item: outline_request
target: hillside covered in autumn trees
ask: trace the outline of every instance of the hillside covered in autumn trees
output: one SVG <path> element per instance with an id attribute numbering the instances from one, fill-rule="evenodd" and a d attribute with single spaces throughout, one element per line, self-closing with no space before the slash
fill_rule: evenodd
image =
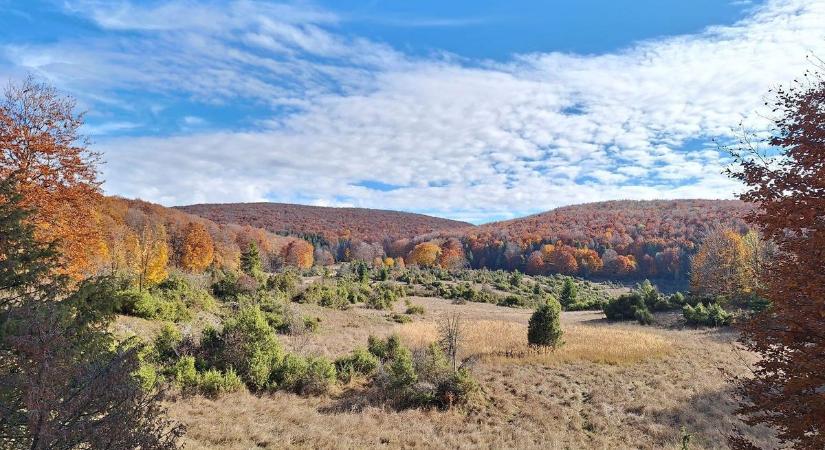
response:
<path id="1" fill-rule="evenodd" d="M 437 231 L 472 226 L 467 223 L 419 214 L 396 211 L 356 208 L 338 208 L 276 203 L 232 203 L 228 204 L 201 204 L 179 207 L 183 211 L 201 216 L 219 223 L 236 223 L 265 229 L 273 233 L 321 238 L 332 244 L 341 239 L 350 239 L 371 242 L 381 242 L 385 240 L 416 236 Z"/>
<path id="2" fill-rule="evenodd" d="M 691 259 L 705 237 L 715 230 L 729 230 L 743 234 L 749 229 L 742 218 L 752 209 L 747 203 L 731 200 L 657 200 L 653 201 L 615 201 L 569 206 L 522 218 L 477 226 L 417 214 L 352 208 L 331 208 L 265 203 L 185 206 L 178 209 L 224 224 L 238 224 L 263 228 L 279 234 L 303 238 L 313 243 L 317 264 L 356 260 L 396 262 L 453 269 L 465 267 L 514 270 L 535 274 L 555 273 L 616 279 L 657 278 L 686 279 Z"/>

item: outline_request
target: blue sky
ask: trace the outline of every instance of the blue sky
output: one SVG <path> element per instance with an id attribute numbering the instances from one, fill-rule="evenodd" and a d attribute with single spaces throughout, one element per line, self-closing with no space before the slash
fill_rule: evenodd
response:
<path id="1" fill-rule="evenodd" d="M 103 170 L 105 192 L 172 205 L 200 202 L 275 201 L 406 210 L 478 222 L 515 217 L 567 204 L 621 198 L 732 197 L 738 186 L 720 174 L 728 159 L 711 140 L 733 138 L 740 123 L 758 131 L 768 126 L 759 108 L 767 89 L 791 79 L 806 69 L 805 55 L 825 52 L 825 1 L 795 0 L 735 1 L 716 0 L 550 1 L 318 1 L 314 2 L 192 1 L 0 0 L 0 77 L 13 80 L 32 74 L 75 96 L 87 115 L 86 132 L 108 161 Z"/>

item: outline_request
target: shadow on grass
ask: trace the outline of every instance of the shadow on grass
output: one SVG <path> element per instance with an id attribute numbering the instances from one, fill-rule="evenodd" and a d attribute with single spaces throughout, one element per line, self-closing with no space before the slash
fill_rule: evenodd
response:
<path id="1" fill-rule="evenodd" d="M 728 437 L 733 433 L 737 431 L 760 448 L 779 448 L 772 431 L 765 427 L 753 427 L 745 425 L 735 413 L 739 404 L 734 385 L 731 384 L 722 389 L 703 392 L 695 394 L 679 402 L 673 407 L 649 412 L 652 421 L 669 427 L 673 443 L 680 443 L 683 434 L 680 428 L 684 427 L 684 432 L 690 435 L 690 443 L 689 448 L 729 448 Z"/>

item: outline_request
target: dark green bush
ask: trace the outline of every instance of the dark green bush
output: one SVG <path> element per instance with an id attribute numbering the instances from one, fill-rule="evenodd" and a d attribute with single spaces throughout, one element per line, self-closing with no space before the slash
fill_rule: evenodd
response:
<path id="1" fill-rule="evenodd" d="M 171 361 L 177 357 L 177 349 L 183 340 L 182 335 L 178 328 L 171 324 L 165 324 L 153 341 L 153 345 L 155 353 L 155 360 L 161 363 Z"/>
<path id="2" fill-rule="evenodd" d="M 224 301 L 234 301 L 242 296 L 255 297 L 258 292 L 264 290 L 264 286 L 259 279 L 245 273 L 237 274 L 233 272 L 220 274 L 218 279 L 211 287 L 212 294 L 217 298 Z"/>
<path id="3" fill-rule="evenodd" d="M 643 297 L 638 291 L 633 293 L 623 294 L 616 298 L 610 301 L 604 306 L 603 310 L 608 320 L 613 321 L 636 320 L 636 310 L 646 310 L 647 308 Z"/>
<path id="4" fill-rule="evenodd" d="M 559 302 L 563 308 L 567 309 L 573 304 L 577 302 L 578 291 L 574 282 L 572 278 L 566 276 L 559 298 Z"/>
<path id="5" fill-rule="evenodd" d="M 321 394 L 327 392 L 331 386 L 336 382 L 336 369 L 334 363 L 324 357 L 319 356 L 308 358 L 308 365 L 306 374 L 302 382 L 300 393 L 305 394 Z"/>
<path id="6" fill-rule="evenodd" d="M 298 289 L 301 280 L 299 275 L 292 271 L 287 271 L 270 275 L 266 284 L 267 289 L 284 293 L 286 296 L 290 297 L 294 296 Z"/>
<path id="7" fill-rule="evenodd" d="M 340 380 L 348 382 L 356 376 L 372 376 L 376 371 L 380 362 L 379 358 L 363 347 L 358 347 L 352 351 L 350 355 L 338 358 L 335 362 L 336 371 Z"/>
<path id="8" fill-rule="evenodd" d="M 302 380 L 305 378 L 308 368 L 308 364 L 307 360 L 299 355 L 291 354 L 286 354 L 277 366 L 272 373 L 272 379 L 274 386 L 280 389 L 288 390 L 297 392 L 300 389 Z"/>
<path id="9" fill-rule="evenodd" d="M 227 320 L 219 337 L 217 356 L 217 366 L 223 369 L 234 368 L 247 385 L 254 389 L 261 389 L 267 385 L 273 368 L 280 363 L 283 356 L 283 350 L 274 330 L 269 324 L 261 310 L 257 307 L 241 308 L 238 313 Z M 207 345 L 214 345 L 214 343 L 207 341 Z"/>
<path id="10" fill-rule="evenodd" d="M 304 358 L 298 355 L 287 354 L 272 373 L 272 382 L 275 387 L 301 394 L 317 394 L 326 392 L 336 379 L 335 365 L 327 359 L 322 357 L 316 357 Z"/>
<path id="11" fill-rule="evenodd" d="M 421 315 L 425 314 L 425 308 L 421 305 L 416 305 L 410 304 L 407 308 L 405 313 L 407 314 L 416 315 Z"/>
<path id="12" fill-rule="evenodd" d="M 556 348 L 562 344 L 561 338 L 563 334 L 560 323 L 561 305 L 554 297 L 548 297 L 544 304 L 540 305 L 529 320 L 528 327 L 528 342 L 531 346 Z"/>
<path id="13" fill-rule="evenodd" d="M 198 310 L 214 310 L 217 306 L 214 298 L 204 289 L 192 285 L 183 277 L 179 275 L 172 275 L 164 281 L 151 288 L 152 295 L 160 300 L 175 304 L 183 304 L 186 308 Z"/>
<path id="14" fill-rule="evenodd" d="M 400 324 L 404 324 L 412 322 L 412 318 L 409 315 L 394 313 L 389 316 L 391 320 L 395 322 Z"/>
<path id="15" fill-rule="evenodd" d="M 670 296 L 669 302 L 672 307 L 676 308 L 684 306 L 687 302 L 685 297 L 681 292 L 677 292 Z"/>
<path id="16" fill-rule="evenodd" d="M 472 376 L 468 370 L 462 368 L 451 373 L 438 384 L 435 398 L 439 407 L 444 408 L 449 408 L 460 405 L 469 405 L 478 401 L 481 396 L 481 389 L 478 383 Z"/>
<path id="17" fill-rule="evenodd" d="M 393 334 L 385 340 L 375 336 L 371 335 L 368 338 L 368 351 L 378 358 L 382 361 L 385 361 L 393 358 L 396 352 L 401 346 L 400 338 L 397 334 Z"/>
<path id="18" fill-rule="evenodd" d="M 399 298 L 405 295 L 404 286 L 387 283 L 382 283 L 374 288 L 367 300 L 365 304 L 367 307 L 375 309 L 390 309 Z"/>
<path id="19" fill-rule="evenodd" d="M 508 295 L 502 299 L 498 301 L 498 306 L 511 307 L 524 307 L 526 303 L 523 297 L 515 295 Z"/>
<path id="20" fill-rule="evenodd" d="M 195 358 L 191 356 L 184 356 L 177 360 L 171 368 L 169 369 L 168 374 L 177 386 L 182 389 L 191 389 L 196 387 L 198 383 L 198 374 L 195 365 Z"/>
<path id="21" fill-rule="evenodd" d="M 152 319 L 167 320 L 177 322 L 191 319 L 191 315 L 184 302 L 176 299 L 170 300 L 159 298 L 148 291 L 125 290 L 117 293 L 117 301 L 121 308 L 121 313 L 147 319 Z"/>
<path id="22" fill-rule="evenodd" d="M 406 347 L 400 346 L 395 351 L 388 368 L 389 381 L 391 389 L 397 393 L 401 394 L 412 386 L 417 380 L 417 374 L 416 374 L 410 350 Z"/>
<path id="23" fill-rule="evenodd" d="M 642 325 L 649 325 L 653 324 L 654 318 L 651 312 L 647 309 L 637 309 L 635 313 L 635 317 L 638 323 Z"/>

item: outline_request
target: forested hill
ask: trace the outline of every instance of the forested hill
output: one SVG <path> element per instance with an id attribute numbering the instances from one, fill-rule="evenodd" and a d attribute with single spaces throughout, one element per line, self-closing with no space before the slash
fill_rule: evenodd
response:
<path id="1" fill-rule="evenodd" d="M 743 216 L 752 209 L 750 205 L 738 200 L 687 199 L 683 200 L 619 200 L 566 206 L 526 217 L 486 224 L 479 227 L 478 232 L 496 232 L 519 238 L 530 237 L 557 239 L 565 241 L 586 243 L 594 240 L 608 243 L 621 244 L 628 239 L 636 238 L 674 240 L 685 239 L 692 240 L 695 234 L 715 225 L 733 228 L 744 226 Z"/>
<path id="2" fill-rule="evenodd" d="M 470 263 L 473 267 L 520 269 L 535 273 L 556 272 L 585 275 L 596 272 L 609 277 L 631 277 L 684 276 L 690 257 L 711 230 L 728 229 L 743 233 L 748 229 L 743 219 L 753 206 L 737 200 L 669 200 L 635 201 L 622 200 L 569 206 L 522 218 L 488 224 L 466 231 L 461 237 L 472 256 Z"/>
<path id="3" fill-rule="evenodd" d="M 178 207 L 178 209 L 224 224 L 233 223 L 262 228 L 274 233 L 311 237 L 321 236 L 332 245 L 340 239 L 364 241 L 379 243 L 388 240 L 408 238 L 433 232 L 471 227 L 468 223 L 419 214 L 403 212 L 360 208 L 337 208 L 275 203 L 231 203 L 227 204 L 201 204 Z"/>

